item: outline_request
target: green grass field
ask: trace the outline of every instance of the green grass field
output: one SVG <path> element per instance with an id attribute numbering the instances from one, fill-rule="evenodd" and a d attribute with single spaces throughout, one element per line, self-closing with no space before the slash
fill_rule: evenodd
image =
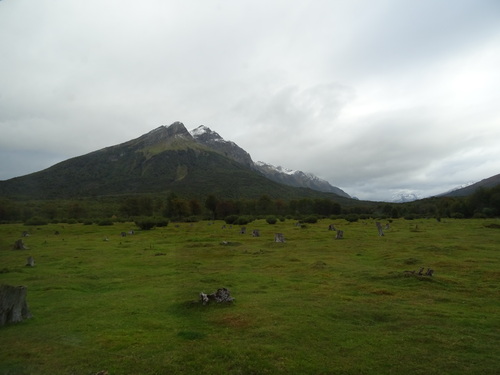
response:
<path id="1" fill-rule="evenodd" d="M 127 374 L 354 374 L 498 374 L 500 370 L 500 229 L 487 225 L 500 223 L 494 220 L 450 220 L 394 220 L 381 238 L 373 220 L 350 223 L 343 220 L 324 220 L 301 229 L 291 220 L 272 225 L 260 220 L 247 225 L 247 234 L 239 234 L 239 227 L 222 229 L 223 222 L 182 224 L 140 232 L 132 223 L 103 226 L 78 224 L 31 227 L 20 225 L 0 225 L 0 284 L 28 286 L 28 302 L 33 319 L 0 328 L 0 374 L 94 374 L 105 369 L 110 375 Z M 202 306 L 198 301 L 199 292 L 211 293 L 221 287 L 228 288 L 235 300 L 233 304 Z M 435 269 L 434 277 L 405 276 L 403 270 L 417 270 L 421 267 Z M 23 239 L 29 250 L 12 250 L 14 243 L 26 229 L 32 235 Z M 334 240 L 335 233 L 327 230 L 330 223 L 344 231 L 344 240 Z M 274 232 L 284 233 L 287 243 L 274 243 Z M 31 255 L 36 261 L 35 267 L 25 267 L 26 258 Z M 120 232 L 135 229 L 135 234 L 121 237 Z M 253 229 L 260 229 L 261 237 L 250 236 Z"/>

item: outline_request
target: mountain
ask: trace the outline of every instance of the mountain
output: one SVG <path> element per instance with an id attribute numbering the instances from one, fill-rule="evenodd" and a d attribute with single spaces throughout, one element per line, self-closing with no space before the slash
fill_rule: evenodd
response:
<path id="1" fill-rule="evenodd" d="M 348 194 L 339 188 L 331 185 L 328 181 L 321 179 L 310 173 L 286 169 L 280 166 L 276 167 L 270 164 L 262 162 L 253 162 L 251 155 L 233 142 L 224 140 L 220 135 L 204 125 L 198 127 L 190 132 L 194 139 L 200 143 L 221 153 L 225 156 L 259 172 L 267 178 L 273 181 L 290 186 L 297 187 L 308 188 L 322 192 L 333 193 L 343 197 L 350 198 Z"/>
<path id="2" fill-rule="evenodd" d="M 266 177 L 274 181 L 291 186 L 300 187 L 306 187 L 314 190 L 333 193 L 342 197 L 351 198 L 348 194 L 339 188 L 331 185 L 328 181 L 321 179 L 310 173 L 305 173 L 305 172 L 286 169 L 280 166 L 276 167 L 270 164 L 258 161 L 260 162 L 254 163 L 254 167 L 262 173 Z"/>
<path id="3" fill-rule="evenodd" d="M 118 145 L 112 146 L 64 161 L 44 170 L 23 176 L 0 182 L 0 196 L 24 199 L 57 199 L 152 193 L 182 192 L 185 196 L 201 197 L 212 194 L 227 198 L 256 198 L 265 194 L 273 198 L 289 199 L 306 197 L 317 198 L 346 198 L 303 188 L 295 188 L 272 181 L 254 169 L 250 155 L 233 143 L 225 141 L 216 133 L 206 128 L 199 128 L 190 133 L 181 122 L 176 122 L 168 126 L 161 126 L 140 137 Z"/>
<path id="4" fill-rule="evenodd" d="M 220 135 L 204 125 L 202 125 L 189 132 L 197 142 L 221 153 L 225 156 L 234 160 L 247 167 L 252 168 L 254 164 L 249 153 L 242 149 L 235 142 L 224 140 Z"/>
<path id="5" fill-rule="evenodd" d="M 421 199 L 416 193 L 409 191 L 400 191 L 394 194 L 393 195 L 391 201 L 393 203 L 403 203 L 415 201 Z"/>
<path id="6" fill-rule="evenodd" d="M 480 188 L 491 188 L 500 185 L 500 173 L 491 177 L 487 178 L 475 183 L 467 184 L 466 186 L 457 188 L 437 196 L 441 197 L 456 197 L 467 196 L 472 194 Z"/>

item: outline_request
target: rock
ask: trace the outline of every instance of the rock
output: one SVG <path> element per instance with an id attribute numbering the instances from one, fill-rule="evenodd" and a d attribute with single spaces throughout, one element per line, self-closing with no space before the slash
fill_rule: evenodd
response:
<path id="1" fill-rule="evenodd" d="M 25 286 L 0 285 L 0 326 L 3 326 L 8 323 L 17 323 L 32 317 L 31 313 L 29 311 L 28 306 L 26 301 L 27 289 Z"/>
<path id="2" fill-rule="evenodd" d="M 218 303 L 222 303 L 226 302 L 229 303 L 234 301 L 234 298 L 230 296 L 230 291 L 226 288 L 220 288 L 214 293 L 210 294 L 206 294 L 202 292 L 200 294 L 200 300 L 204 306 L 211 302 L 209 301 L 214 301 Z"/>

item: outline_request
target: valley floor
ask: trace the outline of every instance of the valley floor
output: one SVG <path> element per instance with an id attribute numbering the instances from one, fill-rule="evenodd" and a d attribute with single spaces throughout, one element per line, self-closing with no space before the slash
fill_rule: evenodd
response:
<path id="1" fill-rule="evenodd" d="M 383 221 L 385 236 L 379 236 L 374 219 L 352 223 L 342 220 L 324 220 L 301 227 L 288 220 L 271 226 L 262 220 L 248 224 L 246 234 L 221 222 L 175 223 L 148 231 L 140 231 L 131 223 L 117 223 L 111 226 L 54 224 L 42 226 L 0 225 L 0 284 L 23 285 L 28 288 L 28 302 L 33 318 L 20 323 L 0 327 L 0 374 L 95 374 L 101 371 L 116 374 L 472 374 L 498 374 L 500 358 L 496 348 L 500 347 L 500 283 L 499 220 L 405 220 Z M 200 292 L 211 293 L 222 287 L 228 288 L 235 300 L 232 304 L 202 306 L 198 301 Z M 11 250 L 23 231 L 29 231 L 29 237 L 22 237 L 28 250 Z M 404 273 L 422 268 L 435 270 L 433 277 Z M 335 232 L 327 230 L 330 223 L 344 232 L 344 239 L 335 240 Z M 283 233 L 286 243 L 274 243 L 274 233 Z M 24 266 L 29 255 L 35 259 L 35 267 Z M 260 237 L 251 236 L 253 228 L 259 230 Z"/>

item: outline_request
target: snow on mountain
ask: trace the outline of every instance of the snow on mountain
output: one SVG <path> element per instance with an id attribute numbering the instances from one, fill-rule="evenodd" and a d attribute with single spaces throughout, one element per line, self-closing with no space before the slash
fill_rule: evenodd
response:
<path id="1" fill-rule="evenodd" d="M 190 131 L 191 136 L 199 143 L 209 147 L 230 158 L 248 167 L 253 168 L 253 162 L 249 154 L 235 143 L 231 141 L 224 140 L 218 133 L 203 125 L 202 125 Z"/>
<path id="2" fill-rule="evenodd" d="M 391 202 L 396 203 L 402 203 L 415 201 L 421 199 L 419 195 L 414 192 L 410 191 L 401 191 L 394 193 L 392 196 Z"/>
<path id="3" fill-rule="evenodd" d="M 350 196 L 338 187 L 332 186 L 329 182 L 318 177 L 311 173 L 307 173 L 300 171 L 288 169 L 281 166 L 276 166 L 260 161 L 255 163 L 254 164 L 256 169 L 270 179 L 277 182 L 296 187 L 304 187 L 319 191 L 334 193 L 341 196 L 349 198 Z"/>
<path id="4" fill-rule="evenodd" d="M 213 142 L 216 141 L 221 141 L 226 142 L 218 133 L 203 125 L 200 125 L 200 126 L 190 131 L 190 134 L 194 137 L 192 138 L 198 139 L 202 138 Z"/>
<path id="5" fill-rule="evenodd" d="M 281 166 L 274 166 L 268 163 L 262 162 L 263 161 L 258 161 L 254 164 L 258 167 L 264 169 L 264 168 L 269 170 L 270 171 L 274 171 L 280 173 L 282 173 L 288 175 L 292 175 L 300 171 L 293 170 L 285 168 Z"/>
<path id="6" fill-rule="evenodd" d="M 331 192 L 344 197 L 351 197 L 340 189 L 331 185 L 328 181 L 321 179 L 311 173 L 306 173 L 301 171 L 288 169 L 281 166 L 274 166 L 270 164 L 262 162 L 253 162 L 249 153 L 241 148 L 234 142 L 224 140 L 218 133 L 203 125 L 202 125 L 190 131 L 191 136 L 199 143 L 203 144 L 240 163 L 258 171 L 266 177 L 276 182 L 295 187 L 304 187 L 319 191 L 327 192 Z"/>
<path id="7" fill-rule="evenodd" d="M 450 194 L 454 195 L 452 194 L 457 191 L 468 187 L 475 184 L 477 182 L 471 181 L 453 188 L 445 192 L 446 193 L 439 194 L 439 196 L 445 196 Z"/>

